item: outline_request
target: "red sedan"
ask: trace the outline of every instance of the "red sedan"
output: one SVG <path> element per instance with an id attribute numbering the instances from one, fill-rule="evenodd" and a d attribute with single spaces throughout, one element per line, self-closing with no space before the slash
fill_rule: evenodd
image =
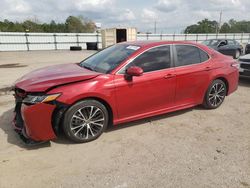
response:
<path id="1" fill-rule="evenodd" d="M 16 102 L 14 124 L 16 130 L 27 143 L 35 143 L 55 139 L 59 129 L 62 128 L 68 138 L 76 142 L 87 142 L 98 138 L 109 125 L 114 125 L 191 107 L 202 104 L 205 108 L 214 109 L 221 105 L 225 97 L 235 91 L 238 85 L 238 63 L 231 58 L 223 55 L 203 45 L 189 42 L 169 42 L 165 41 L 157 42 L 137 42 L 120 43 L 105 49 L 76 64 L 68 64 L 52 66 L 34 71 L 17 80 L 15 84 L 15 92 Z"/>

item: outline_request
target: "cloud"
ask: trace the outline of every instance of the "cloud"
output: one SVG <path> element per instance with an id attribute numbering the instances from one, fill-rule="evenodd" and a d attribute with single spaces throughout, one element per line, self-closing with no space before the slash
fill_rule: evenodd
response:
<path id="1" fill-rule="evenodd" d="M 179 1 L 179 0 L 172 1 L 170 0 L 159 0 L 155 6 L 154 7 L 158 10 L 164 12 L 170 12 L 176 10 L 178 7 L 180 2 Z"/>
<path id="2" fill-rule="evenodd" d="M 158 20 L 158 16 L 156 12 L 152 10 L 146 8 L 142 10 L 142 14 L 141 15 L 142 21 L 148 23 L 146 22 L 151 22 L 156 20 L 157 18 Z"/>
<path id="3" fill-rule="evenodd" d="M 204 1 L 198 0 L 146 0 L 81 0 L 4 0 L 0 0 L 0 20 L 8 19 L 14 21 L 22 21 L 26 19 L 31 19 L 35 18 L 42 22 L 50 22 L 52 19 L 58 22 L 64 22 L 66 18 L 70 15 L 76 16 L 81 15 L 94 21 L 102 23 L 103 27 L 128 26 L 132 26 L 136 27 L 141 31 L 154 31 L 154 21 L 157 21 L 157 31 L 165 33 L 180 32 L 187 26 L 203 19 L 208 18 L 214 20 L 218 20 L 220 11 L 223 11 L 222 20 L 224 22 L 232 18 L 239 20 L 249 20 L 250 4 L 250 0 L 208 0 Z"/>

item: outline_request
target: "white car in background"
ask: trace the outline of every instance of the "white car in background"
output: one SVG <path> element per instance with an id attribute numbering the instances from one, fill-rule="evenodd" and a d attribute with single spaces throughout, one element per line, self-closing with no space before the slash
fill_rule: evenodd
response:
<path id="1" fill-rule="evenodd" d="M 248 55 L 241 56 L 239 59 L 240 68 L 239 69 L 240 76 L 245 76 L 250 77 L 250 54 L 246 54 Z"/>

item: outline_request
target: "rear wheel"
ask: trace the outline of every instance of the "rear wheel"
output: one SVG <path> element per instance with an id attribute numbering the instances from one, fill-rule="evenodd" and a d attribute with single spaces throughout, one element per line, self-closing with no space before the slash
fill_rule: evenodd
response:
<path id="1" fill-rule="evenodd" d="M 218 108 L 223 102 L 227 92 L 227 88 L 225 82 L 219 79 L 215 79 L 209 87 L 206 93 L 203 104 L 205 108 L 212 109 Z"/>
<path id="2" fill-rule="evenodd" d="M 103 104 L 98 101 L 94 100 L 86 100 L 79 102 L 69 108 L 64 117 L 63 129 L 67 137 L 73 141 L 78 143 L 87 142 L 94 140 L 100 136 L 106 128 L 108 124 L 108 112 L 106 108 Z"/>

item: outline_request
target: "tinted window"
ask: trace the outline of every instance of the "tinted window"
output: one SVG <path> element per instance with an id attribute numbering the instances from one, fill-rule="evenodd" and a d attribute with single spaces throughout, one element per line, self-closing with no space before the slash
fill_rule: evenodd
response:
<path id="1" fill-rule="evenodd" d="M 200 53 L 201 62 L 207 61 L 209 58 L 208 54 L 202 50 L 198 49 Z"/>
<path id="2" fill-rule="evenodd" d="M 118 66 L 133 53 L 139 49 L 140 47 L 138 46 L 121 44 L 117 44 L 117 45 L 112 46 L 105 49 L 97 53 L 92 56 L 81 62 L 80 66 L 98 72 L 105 73 L 109 73 L 113 70 Z"/>
<path id="3" fill-rule="evenodd" d="M 239 42 L 234 40 L 234 42 L 236 45 L 240 45 L 240 43 Z"/>
<path id="4" fill-rule="evenodd" d="M 145 52 L 135 59 L 127 68 L 131 66 L 138 66 L 142 68 L 144 72 L 147 72 L 159 70 L 163 69 L 168 68 L 171 66 L 170 49 L 170 46 L 160 46 L 162 47 L 157 47 L 149 50 Z"/>
<path id="5" fill-rule="evenodd" d="M 176 45 L 176 55 L 177 57 L 176 66 L 183 66 L 187 65 L 196 64 L 203 62 L 209 59 L 209 57 L 205 52 L 194 46 L 184 45 Z"/>
<path id="6" fill-rule="evenodd" d="M 235 42 L 232 40 L 228 40 L 228 45 L 235 45 Z"/>
<path id="7" fill-rule="evenodd" d="M 206 40 L 201 43 L 208 46 L 217 46 L 218 45 L 220 41 L 219 40 L 215 40 L 211 39 L 213 40 Z"/>

